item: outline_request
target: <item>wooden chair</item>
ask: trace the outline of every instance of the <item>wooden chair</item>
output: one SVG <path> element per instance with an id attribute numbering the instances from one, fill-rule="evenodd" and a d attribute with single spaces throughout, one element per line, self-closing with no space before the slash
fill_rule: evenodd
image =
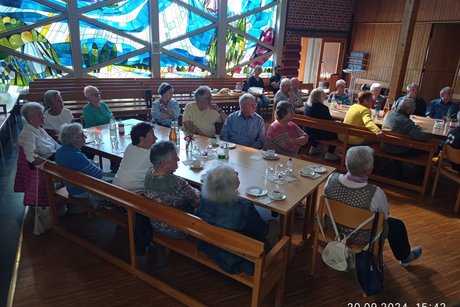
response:
<path id="1" fill-rule="evenodd" d="M 460 174 L 456 171 L 451 168 L 451 162 L 455 163 L 460 164 L 460 149 L 456 149 L 446 144 L 444 144 L 442 149 L 439 155 L 438 166 L 436 172 L 435 179 L 431 196 L 435 196 L 436 190 L 438 184 L 439 176 L 443 175 L 457 183 L 458 187 L 457 199 L 454 208 L 454 212 L 458 212 L 460 208 Z"/>
<path id="2" fill-rule="evenodd" d="M 369 210 L 350 206 L 339 201 L 328 199 L 331 211 L 336 223 L 355 229 L 364 221 L 375 214 L 375 213 Z M 312 277 L 315 273 L 316 267 L 316 261 L 318 250 L 318 240 L 324 241 L 322 237 L 321 232 L 318 225 L 317 225 L 314 237 L 311 270 L 310 274 Z M 324 216 L 329 216 L 329 213 L 325 204 L 325 195 L 321 196 L 317 214 L 320 219 L 324 218 Z M 354 253 L 360 252 L 364 248 L 366 244 L 355 244 L 347 242 L 347 246 L 349 246 Z M 384 222 L 384 215 L 379 213 L 379 216 L 376 230 L 376 234 L 380 234 L 382 230 Z M 334 240 L 335 234 L 333 229 L 325 230 L 325 235 L 328 240 Z M 373 251 L 374 255 L 377 255 L 378 247 L 378 240 L 375 240 L 373 244 L 369 248 L 369 250 Z M 362 230 L 370 230 L 372 227 L 373 221 L 371 221 L 363 227 Z"/>

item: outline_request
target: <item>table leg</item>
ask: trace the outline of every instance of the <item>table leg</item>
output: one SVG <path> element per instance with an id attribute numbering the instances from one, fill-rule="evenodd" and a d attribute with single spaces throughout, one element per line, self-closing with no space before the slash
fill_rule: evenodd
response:
<path id="1" fill-rule="evenodd" d="M 305 215 L 302 235 L 302 239 L 299 243 L 296 248 L 296 253 L 299 253 L 305 246 L 308 239 L 313 235 L 315 216 L 317 200 L 318 192 L 318 188 L 309 193 L 306 198 Z"/>

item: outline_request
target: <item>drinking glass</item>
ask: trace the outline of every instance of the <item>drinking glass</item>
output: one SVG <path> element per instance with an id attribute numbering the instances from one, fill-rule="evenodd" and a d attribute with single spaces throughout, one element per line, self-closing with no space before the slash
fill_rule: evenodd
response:
<path id="1" fill-rule="evenodd" d="M 98 145 L 102 143 L 102 137 L 100 133 L 99 132 L 95 132 L 94 134 L 93 132 L 93 137 L 95 145 Z"/>
<path id="2" fill-rule="evenodd" d="M 112 135 L 110 136 L 111 140 L 111 143 L 112 147 L 114 150 L 118 150 L 119 143 L 118 141 L 118 137 L 116 135 Z"/>

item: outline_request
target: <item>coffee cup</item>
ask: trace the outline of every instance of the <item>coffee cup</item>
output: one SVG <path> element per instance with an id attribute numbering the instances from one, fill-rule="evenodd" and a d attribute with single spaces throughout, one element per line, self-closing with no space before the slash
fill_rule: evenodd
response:
<path id="1" fill-rule="evenodd" d="M 273 198 L 278 199 L 282 199 L 284 195 L 284 192 L 280 190 L 273 190 L 272 193 L 271 192 Z"/>
<path id="2" fill-rule="evenodd" d="M 266 153 L 268 157 L 274 157 L 275 155 L 275 150 L 270 150 L 272 149 L 268 150 L 267 149 Z"/>
<path id="3" fill-rule="evenodd" d="M 191 164 L 193 168 L 197 168 L 201 167 L 201 161 L 199 160 L 193 160 Z"/>

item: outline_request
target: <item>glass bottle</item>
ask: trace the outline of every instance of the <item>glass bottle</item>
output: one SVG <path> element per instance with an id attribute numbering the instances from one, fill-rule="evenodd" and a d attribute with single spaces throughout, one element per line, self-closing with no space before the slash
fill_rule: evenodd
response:
<path id="1" fill-rule="evenodd" d="M 389 99 L 387 99 L 383 110 L 384 111 L 383 114 L 384 112 L 383 116 L 384 116 L 389 112 L 390 108 L 389 103 Z"/>
<path id="2" fill-rule="evenodd" d="M 171 126 L 169 134 L 169 140 L 175 143 L 176 145 L 177 141 L 177 136 L 176 125 L 175 121 L 172 121 L 171 124 Z"/>
<path id="3" fill-rule="evenodd" d="M 292 158 L 289 158 L 289 159 L 286 164 L 287 170 L 287 175 L 292 177 L 294 172 L 294 168 Z"/>
<path id="4" fill-rule="evenodd" d="M 125 133 L 125 127 L 124 123 L 120 120 L 118 123 L 118 128 L 119 134 L 123 136 Z"/>

